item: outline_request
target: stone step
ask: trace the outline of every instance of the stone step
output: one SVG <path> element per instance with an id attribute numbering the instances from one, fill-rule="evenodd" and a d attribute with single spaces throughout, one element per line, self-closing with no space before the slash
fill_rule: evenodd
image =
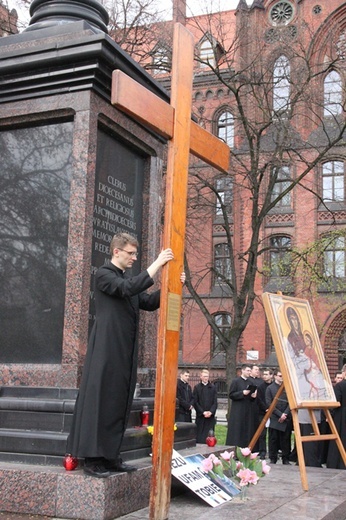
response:
<path id="1" fill-rule="evenodd" d="M 47 388 L 25 387 L 2 387 L 0 390 L 0 424 L 2 428 L 17 429 L 24 429 L 47 430 L 63 432 L 69 431 L 77 393 L 77 389 Z M 149 411 L 149 424 L 153 423 L 154 397 L 146 397 L 142 398 L 134 399 L 129 418 L 128 427 L 141 426 L 141 412 L 145 403 L 148 407 Z"/>
<path id="2" fill-rule="evenodd" d="M 61 466 L 66 448 L 66 441 L 70 428 L 77 390 L 73 389 L 25 387 L 2 387 L 0 394 L 0 461 L 17 462 L 24 464 L 45 464 Z M 141 427 L 141 414 L 144 404 L 148 405 L 149 413 L 149 424 L 153 424 L 154 397 L 147 397 L 134 399 L 129 419 L 128 427 L 124 437 L 121 452 L 124 460 L 132 460 L 147 456 L 151 451 L 151 438 L 145 427 Z M 176 449 L 195 446 L 195 424 L 181 423 L 175 434 Z"/>

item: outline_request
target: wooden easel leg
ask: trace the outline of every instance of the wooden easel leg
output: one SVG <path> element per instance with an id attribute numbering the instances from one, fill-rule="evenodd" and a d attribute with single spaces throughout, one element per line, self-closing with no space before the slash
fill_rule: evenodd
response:
<path id="1" fill-rule="evenodd" d="M 305 461 L 302 442 L 298 417 L 298 412 L 296 408 L 291 410 L 292 415 L 296 446 L 300 473 L 302 485 L 304 491 L 308 491 L 308 483 L 307 478 Z"/>

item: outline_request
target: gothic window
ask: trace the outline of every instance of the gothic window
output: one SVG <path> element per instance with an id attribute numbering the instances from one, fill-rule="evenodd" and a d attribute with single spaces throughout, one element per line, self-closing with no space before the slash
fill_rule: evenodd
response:
<path id="1" fill-rule="evenodd" d="M 289 61 L 286 56 L 282 55 L 275 61 L 273 72 L 273 109 L 274 113 L 278 115 L 285 113 L 289 110 L 290 102 L 290 65 Z"/>
<path id="2" fill-rule="evenodd" d="M 214 47 L 211 41 L 207 38 L 202 41 L 202 42 L 200 46 L 200 59 L 201 61 L 200 66 L 204 68 L 209 66 L 214 67 L 215 65 L 215 58 Z"/>
<path id="3" fill-rule="evenodd" d="M 214 315 L 214 319 L 215 323 L 222 334 L 225 338 L 229 339 L 230 332 L 231 326 L 231 315 L 227 313 L 220 313 Z M 225 350 L 220 340 L 216 334 L 212 331 L 212 356 L 217 354 L 224 353 Z"/>
<path id="4" fill-rule="evenodd" d="M 332 71 L 325 77 L 324 84 L 324 116 L 334 116 L 338 115 L 342 113 L 342 83 L 341 76 L 336 71 Z"/>
<path id="5" fill-rule="evenodd" d="M 345 200 L 344 172 L 344 161 L 330 161 L 323 164 L 322 169 L 322 195 L 323 201 L 328 202 L 341 202 Z"/>
<path id="6" fill-rule="evenodd" d="M 345 237 L 342 236 L 331 239 L 324 252 L 324 274 L 326 277 L 337 278 L 346 278 L 345 248 Z"/>
<path id="7" fill-rule="evenodd" d="M 231 149 L 234 145 L 234 118 L 230 111 L 224 111 L 217 117 L 217 136 L 225 142 Z"/>
<path id="8" fill-rule="evenodd" d="M 214 246 L 214 270 L 215 268 L 214 283 L 216 285 L 227 285 L 227 281 L 231 281 L 231 266 L 230 253 L 229 248 L 227 243 L 221 243 Z"/>
<path id="9" fill-rule="evenodd" d="M 283 166 L 274 172 L 277 174 L 277 179 L 273 188 L 271 196 L 271 200 L 272 202 L 282 195 L 285 190 L 291 185 L 290 168 L 289 166 Z M 288 192 L 280 198 L 276 204 L 276 208 L 291 208 L 291 192 Z"/>
<path id="10" fill-rule="evenodd" d="M 274 236 L 270 238 L 270 277 L 285 277 L 290 276 L 291 272 L 291 238 L 286 236 L 280 235 L 282 236 Z"/>
<path id="11" fill-rule="evenodd" d="M 216 202 L 216 210 L 215 208 L 216 217 L 222 217 L 222 209 L 224 206 L 229 216 L 232 212 L 233 190 L 233 183 L 231 177 L 221 177 L 216 180 L 215 186 L 218 196 Z"/>

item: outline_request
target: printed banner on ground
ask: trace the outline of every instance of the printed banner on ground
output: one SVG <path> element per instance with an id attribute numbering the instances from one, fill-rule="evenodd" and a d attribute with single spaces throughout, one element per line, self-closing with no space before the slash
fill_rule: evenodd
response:
<path id="1" fill-rule="evenodd" d="M 240 493 L 234 485 L 234 493 L 230 490 L 225 490 L 215 481 L 210 478 L 201 470 L 201 462 L 204 458 L 202 455 L 198 454 L 186 457 L 181 456 L 177 451 L 173 450 L 172 461 L 172 475 L 185 485 L 211 506 L 215 507 L 232 500 L 233 495 Z"/>

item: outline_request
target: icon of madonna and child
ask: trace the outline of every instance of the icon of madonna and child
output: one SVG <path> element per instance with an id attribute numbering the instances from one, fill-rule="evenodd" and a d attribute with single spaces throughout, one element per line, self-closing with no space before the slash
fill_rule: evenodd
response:
<path id="1" fill-rule="evenodd" d="M 313 333 L 309 330 L 302 330 L 302 321 L 298 311 L 291 305 L 285 305 L 285 315 L 290 329 L 287 335 L 284 339 L 286 350 L 293 365 L 297 380 L 299 394 L 302 401 L 309 400 L 320 400 L 325 401 L 333 398 L 330 381 L 328 381 L 329 377 L 322 369 L 321 365 L 325 360 L 318 355 L 318 348 L 314 344 Z M 320 344 L 319 349 L 321 350 Z"/>

